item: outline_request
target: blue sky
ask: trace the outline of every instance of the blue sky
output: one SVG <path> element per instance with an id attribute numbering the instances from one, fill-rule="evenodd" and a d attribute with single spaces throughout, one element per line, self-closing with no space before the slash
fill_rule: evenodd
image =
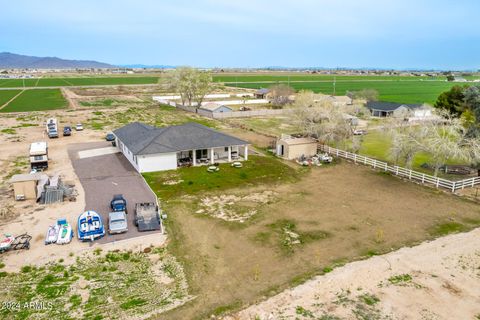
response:
<path id="1" fill-rule="evenodd" d="M 442 69 L 480 69 L 480 1 L 454 0 L 290 0 L 225 0 L 171 1 L 137 0 L 133 1 L 113 0 L 94 1 L 90 0 L 24 0 L 18 1 L 0 0 L 0 51 L 42 56 L 55 56 L 72 59 L 91 59 L 117 64 L 148 64 L 189 65 L 201 67 L 251 67 L 274 66 L 305 67 L 309 66 L 330 67 L 431 68 Z"/>

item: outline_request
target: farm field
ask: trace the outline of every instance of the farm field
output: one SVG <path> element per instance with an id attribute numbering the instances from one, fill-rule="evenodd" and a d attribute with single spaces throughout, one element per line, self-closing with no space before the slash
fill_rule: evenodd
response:
<path id="1" fill-rule="evenodd" d="M 276 73 L 264 74 L 260 73 L 254 74 L 256 73 L 244 74 L 240 73 L 238 74 L 214 75 L 213 80 L 217 82 L 227 82 L 231 83 L 240 82 L 275 82 L 279 81 L 283 82 L 294 81 L 332 81 L 335 79 L 338 81 L 383 81 L 381 80 L 396 81 L 403 80 L 407 81 L 428 80 L 445 81 L 447 77 L 443 76 L 434 77 L 422 76 L 411 76 L 365 75 L 330 75 L 322 74 Z"/>
<path id="2" fill-rule="evenodd" d="M 154 84 L 158 82 L 158 77 L 91 77 L 73 78 L 65 77 L 63 78 L 50 78 L 28 79 L 0 79 L 0 88 L 23 87 L 29 87 L 74 86 L 83 86 L 106 85 L 124 85 L 147 84 Z"/>
<path id="3" fill-rule="evenodd" d="M 17 97 L 7 105 L 4 108 L 0 109 L 0 112 L 17 112 L 40 111 L 48 110 L 65 108 L 67 106 L 67 102 L 61 93 L 60 89 L 36 89 L 34 90 L 25 90 Z M 0 97 L 2 93 L 0 90 Z"/>
<path id="4" fill-rule="evenodd" d="M 6 90 L 4 91 L 0 91 L 0 107 L 2 106 L 14 97 L 21 91 L 19 90 Z"/>
<path id="5" fill-rule="evenodd" d="M 174 171 L 145 174 L 146 179 L 160 198 L 169 217 L 166 226 L 171 237 L 168 249 L 183 264 L 192 294 L 196 299 L 163 315 L 164 319 L 202 319 L 227 313 L 301 283 L 315 275 L 325 273 L 347 262 L 389 251 L 457 231 L 466 231 L 480 225 L 479 212 L 476 205 L 453 196 L 417 185 L 352 164 L 342 163 L 310 169 L 288 166 L 271 157 L 253 157 L 243 169 L 231 169 L 222 164 L 218 173 L 207 173 L 205 167 L 186 168 Z"/>
<path id="6" fill-rule="evenodd" d="M 370 78 L 351 81 L 353 80 L 340 80 L 337 78 L 335 91 L 337 95 L 345 95 L 347 91 L 358 91 L 364 89 L 376 89 L 379 93 L 379 100 L 386 101 L 404 103 L 426 103 L 433 104 L 436 100 L 439 94 L 450 89 L 453 85 L 464 85 L 464 83 L 455 83 L 443 81 L 431 80 L 422 81 L 415 78 L 411 80 L 371 80 Z M 297 90 L 309 90 L 326 94 L 333 94 L 334 88 L 332 80 L 327 80 L 290 82 L 290 86 Z M 256 77 L 245 78 L 244 81 L 234 82 L 236 78 L 232 77 L 230 82 L 224 82 L 229 86 L 258 89 L 259 88 L 265 88 L 274 85 L 276 80 L 270 83 L 256 82 Z M 284 80 L 278 80 L 278 83 L 289 83 Z"/>

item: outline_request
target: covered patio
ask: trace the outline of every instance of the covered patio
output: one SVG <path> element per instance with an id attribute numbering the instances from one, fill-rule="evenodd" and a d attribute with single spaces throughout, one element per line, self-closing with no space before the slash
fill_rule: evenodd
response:
<path id="1" fill-rule="evenodd" d="M 191 166 L 206 165 L 218 163 L 229 163 L 235 161 L 241 161 L 248 160 L 248 145 L 236 145 L 232 146 L 218 147 L 210 148 L 189 150 L 177 152 L 177 163 L 179 167 L 184 166 Z"/>

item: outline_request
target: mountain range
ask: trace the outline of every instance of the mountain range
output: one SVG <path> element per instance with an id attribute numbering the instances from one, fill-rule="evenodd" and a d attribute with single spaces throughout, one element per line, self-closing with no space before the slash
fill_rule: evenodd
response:
<path id="1" fill-rule="evenodd" d="M 40 57 L 23 55 L 6 52 L 0 52 L 0 68 L 7 69 L 58 69 L 81 68 L 116 68 L 112 65 L 107 63 L 87 60 L 69 60 L 56 57 Z"/>

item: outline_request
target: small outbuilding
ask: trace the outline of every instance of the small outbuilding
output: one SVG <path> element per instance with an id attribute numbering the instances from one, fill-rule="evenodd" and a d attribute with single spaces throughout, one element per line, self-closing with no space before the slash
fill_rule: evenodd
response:
<path id="1" fill-rule="evenodd" d="M 282 137 L 277 141 L 276 146 L 276 155 L 285 159 L 291 160 L 296 159 L 302 156 L 309 157 L 313 156 L 317 154 L 318 144 L 316 140 L 312 138 L 306 137 L 302 137 L 298 138 L 287 135 L 282 135 Z"/>
<path id="2" fill-rule="evenodd" d="M 37 200 L 39 195 L 37 185 L 40 180 L 48 180 L 48 176 L 42 173 L 33 173 L 29 174 L 19 174 L 13 175 L 9 182 L 13 184 L 14 194 L 15 200 Z"/>
<path id="3" fill-rule="evenodd" d="M 254 97 L 257 99 L 267 99 L 270 93 L 270 89 L 264 88 L 260 88 L 254 93 Z"/>
<path id="4" fill-rule="evenodd" d="M 215 113 L 232 112 L 233 110 L 229 107 L 225 105 L 213 102 L 211 102 L 201 106 L 199 109 L 209 111 Z"/>

